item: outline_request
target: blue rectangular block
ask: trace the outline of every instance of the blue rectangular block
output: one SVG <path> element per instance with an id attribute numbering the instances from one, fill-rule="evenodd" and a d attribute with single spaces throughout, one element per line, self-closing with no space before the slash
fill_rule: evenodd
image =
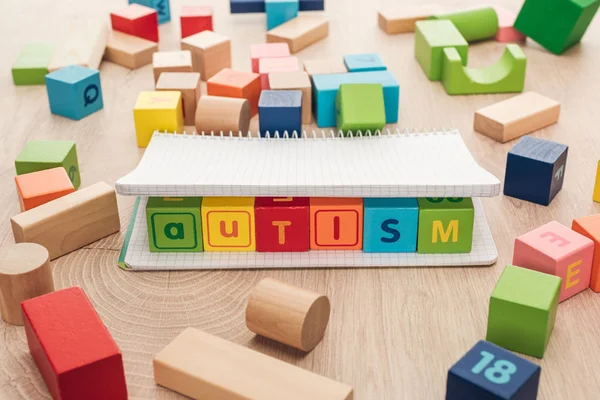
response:
<path id="1" fill-rule="evenodd" d="M 155 9 L 157 11 L 159 24 L 168 23 L 171 19 L 170 4 L 169 0 L 128 0 L 129 4 L 135 3 L 138 4 Z"/>
<path id="2" fill-rule="evenodd" d="M 299 8 L 299 0 L 265 0 L 265 6 L 267 25 L 267 30 L 270 30 L 298 16 Z"/>
<path id="3" fill-rule="evenodd" d="M 230 0 L 230 9 L 231 13 L 261 13 L 265 12 L 265 0 Z"/>
<path id="4" fill-rule="evenodd" d="M 336 127 L 335 101 L 340 85 L 347 83 L 380 83 L 383 87 L 386 117 L 386 123 L 394 123 L 398 122 L 400 91 L 399 83 L 390 71 L 375 71 L 335 74 L 318 74 L 312 76 L 313 82 L 313 93 L 316 121 L 318 127 Z"/>
<path id="5" fill-rule="evenodd" d="M 537 365 L 487 341 L 481 340 L 449 370 L 447 384 L 446 400 L 463 400 L 467 399 L 490 400 L 535 400 L 537 396 L 541 368 Z"/>
<path id="6" fill-rule="evenodd" d="M 378 54 L 371 53 L 367 54 L 353 54 L 344 56 L 344 62 L 349 72 L 356 72 L 375 71 L 388 70 L 381 58 Z"/>
<path id="7" fill-rule="evenodd" d="M 324 4 L 324 0 L 300 0 L 299 3 L 299 10 L 302 11 L 318 11 L 323 10 L 325 9 Z"/>
<path id="8" fill-rule="evenodd" d="M 363 252 L 416 252 L 419 210 L 417 199 L 413 198 L 364 198 L 364 223 Z"/>
<path id="9" fill-rule="evenodd" d="M 68 66 L 47 74 L 45 78 L 47 91 L 50 107 L 52 113 L 76 120 L 79 120 L 103 108 L 103 102 L 99 71 L 85 67 L 76 65 Z"/>
<path id="10" fill-rule="evenodd" d="M 259 101 L 259 127 L 261 136 L 265 137 L 268 131 L 272 138 L 277 131 L 282 138 L 286 130 L 290 138 L 295 130 L 300 138 L 302 131 L 302 92 L 299 90 L 262 90 Z"/>

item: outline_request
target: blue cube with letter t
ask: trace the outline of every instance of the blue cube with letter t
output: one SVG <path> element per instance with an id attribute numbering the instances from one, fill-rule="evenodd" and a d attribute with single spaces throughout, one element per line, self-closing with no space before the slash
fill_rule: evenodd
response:
<path id="1" fill-rule="evenodd" d="M 159 24 L 167 23 L 171 20 L 170 5 L 170 0 L 128 0 L 129 4 L 133 3 L 142 5 L 151 8 L 155 9 L 157 12 L 158 20 Z"/>
<path id="2" fill-rule="evenodd" d="M 76 120 L 79 120 L 103 108 L 103 102 L 99 71 L 85 67 L 76 65 L 72 65 L 57 70 L 46 75 L 46 86 L 50 107 L 52 113 Z"/>
<path id="3" fill-rule="evenodd" d="M 418 203 L 415 198 L 364 198 L 364 217 L 363 252 L 415 252 L 417 247 L 417 236 L 419 212 Z"/>

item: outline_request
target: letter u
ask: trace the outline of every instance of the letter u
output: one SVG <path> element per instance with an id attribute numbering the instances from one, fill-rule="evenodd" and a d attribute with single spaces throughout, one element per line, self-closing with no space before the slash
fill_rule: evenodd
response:
<path id="1" fill-rule="evenodd" d="M 233 220 L 232 224 L 232 228 L 231 233 L 227 232 L 226 223 L 225 221 L 220 221 L 220 232 L 222 236 L 228 238 L 232 237 L 237 238 L 238 236 L 238 222 Z"/>

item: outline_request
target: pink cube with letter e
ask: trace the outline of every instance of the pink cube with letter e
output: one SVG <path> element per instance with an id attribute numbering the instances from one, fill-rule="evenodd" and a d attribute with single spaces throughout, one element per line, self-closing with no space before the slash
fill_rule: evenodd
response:
<path id="1" fill-rule="evenodd" d="M 558 276 L 562 279 L 562 283 L 559 301 L 563 301 L 587 288 L 590 282 L 594 246 L 592 241 L 581 234 L 577 233 L 557 222 L 553 221 L 515 239 L 513 262 L 514 265 Z"/>

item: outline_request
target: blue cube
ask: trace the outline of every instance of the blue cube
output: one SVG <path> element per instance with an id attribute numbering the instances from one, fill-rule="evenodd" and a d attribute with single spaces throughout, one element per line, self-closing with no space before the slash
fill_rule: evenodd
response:
<path id="1" fill-rule="evenodd" d="M 302 11 L 318 11 L 323 10 L 325 9 L 324 4 L 324 0 L 299 0 L 299 10 Z"/>
<path id="2" fill-rule="evenodd" d="M 298 16 L 299 8 L 299 0 L 265 0 L 265 7 L 267 23 L 267 30 L 270 30 Z"/>
<path id="3" fill-rule="evenodd" d="M 489 342 L 481 340 L 449 370 L 447 384 L 446 400 L 484 399 L 489 400 L 536 400 L 541 371 L 539 366 L 504 349 Z"/>
<path id="4" fill-rule="evenodd" d="M 419 211 L 417 199 L 413 198 L 364 198 L 363 252 L 416 252 L 417 246 L 417 238 Z"/>
<path id="5" fill-rule="evenodd" d="M 171 19 L 170 5 L 169 0 L 129 0 L 129 4 L 136 3 L 156 10 L 158 15 L 158 20 L 159 24 L 168 23 Z"/>
<path id="6" fill-rule="evenodd" d="M 524 137 L 508 152 L 504 188 L 504 195 L 547 206 L 562 188 L 565 174 L 568 150 L 568 146 L 547 140 L 530 137 Z"/>
<path id="7" fill-rule="evenodd" d="M 52 113 L 76 120 L 79 120 L 103 108 L 103 102 L 99 71 L 85 67 L 76 65 L 68 66 L 47 74 L 45 78 L 47 91 L 50 107 Z"/>
<path id="8" fill-rule="evenodd" d="M 265 12 L 265 0 L 230 0 L 230 11 L 233 15 L 233 13 L 261 13 Z"/>
<path id="9" fill-rule="evenodd" d="M 344 62 L 349 72 L 355 72 L 376 71 L 387 70 L 387 68 L 379 55 L 372 53 L 367 54 L 353 54 L 344 56 Z"/>
<path id="10" fill-rule="evenodd" d="M 286 130 L 290 138 L 293 136 L 293 131 L 297 132 L 299 138 L 302 133 L 302 92 L 299 90 L 262 90 L 259 101 L 259 123 L 260 133 L 262 137 L 267 136 L 267 131 L 272 138 L 278 132 L 281 138 Z"/>

